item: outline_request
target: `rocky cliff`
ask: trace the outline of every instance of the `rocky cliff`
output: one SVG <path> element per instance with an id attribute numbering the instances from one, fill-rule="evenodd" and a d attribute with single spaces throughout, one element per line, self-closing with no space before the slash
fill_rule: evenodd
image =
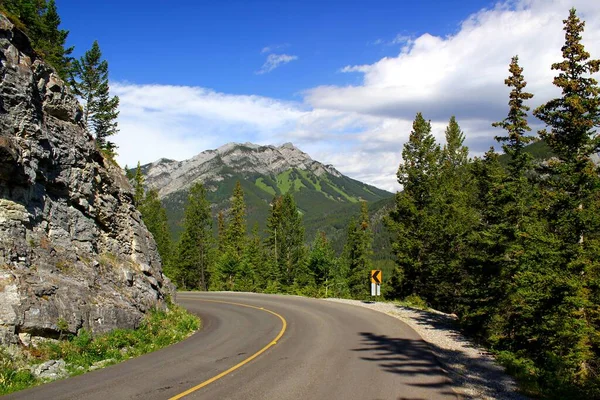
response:
<path id="1" fill-rule="evenodd" d="M 103 157 L 84 128 L 81 107 L 55 72 L 34 53 L 27 37 L 0 13 L 0 343 L 28 343 L 38 337 L 51 337 L 85 328 L 97 333 L 116 328 L 132 328 L 138 325 L 145 312 L 155 306 L 164 307 L 166 297 L 172 294 L 172 286 L 163 274 L 155 242 L 143 223 L 133 204 L 131 189 L 120 168 Z"/>

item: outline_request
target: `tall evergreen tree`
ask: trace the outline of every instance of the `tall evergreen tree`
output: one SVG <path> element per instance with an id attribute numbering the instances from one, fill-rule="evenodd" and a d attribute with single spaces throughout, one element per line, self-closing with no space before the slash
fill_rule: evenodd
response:
<path id="1" fill-rule="evenodd" d="M 519 65 L 518 60 L 518 56 L 514 56 L 511 61 L 509 68 L 510 76 L 505 80 L 505 84 L 512 89 L 509 96 L 509 109 L 508 116 L 502 121 L 491 124 L 495 127 L 499 127 L 507 131 L 507 136 L 496 136 L 496 140 L 501 143 L 504 151 L 509 157 L 509 166 L 512 176 L 517 177 L 523 176 L 527 169 L 531 167 L 529 164 L 531 157 L 523 148 L 528 144 L 536 139 L 531 136 L 526 136 L 527 132 L 531 131 L 527 121 L 527 112 L 530 108 L 523 103 L 532 98 L 533 94 L 524 91 L 527 85 L 522 74 L 523 70 Z"/>
<path id="2" fill-rule="evenodd" d="M 276 274 L 280 284 L 289 289 L 295 283 L 298 288 L 311 283 L 305 261 L 304 236 L 304 228 L 302 224 L 302 219 L 291 193 L 287 192 L 284 196 L 274 199 L 270 215 L 267 224 L 268 233 L 267 244 L 273 262 L 276 267 Z"/>
<path id="3" fill-rule="evenodd" d="M 560 239 L 560 245 L 554 249 L 561 257 L 556 264 L 558 269 L 549 288 L 553 294 L 550 306 L 542 310 L 548 314 L 545 329 L 554 333 L 545 336 L 545 348 L 557 358 L 549 366 L 562 380 L 584 386 L 594 380 L 599 387 L 600 364 L 598 350 L 600 346 L 600 323 L 597 290 L 599 285 L 600 263 L 597 257 L 600 244 L 600 215 L 598 211 L 600 204 L 600 169 L 591 161 L 591 156 L 600 150 L 600 90 L 597 80 L 591 77 L 600 71 L 600 60 L 591 58 L 581 42 L 585 23 L 578 18 L 575 9 L 571 9 L 568 18 L 564 21 L 565 43 L 562 49 L 563 61 L 552 64 L 552 69 L 558 71 L 553 84 L 562 90 L 561 97 L 550 100 L 535 110 L 535 115 L 549 127 L 539 133 L 559 159 L 550 161 L 543 172 L 549 177 L 543 181 L 544 196 L 551 236 Z M 536 362 L 548 368 L 549 361 L 543 354 L 537 354 Z"/>
<path id="4" fill-rule="evenodd" d="M 509 66 L 509 76 L 504 83 L 510 88 L 508 116 L 502 121 L 491 125 L 505 129 L 508 135 L 495 137 L 509 158 L 507 172 L 500 167 L 497 156 L 493 151 L 488 152 L 483 162 L 476 161 L 473 170 L 478 181 L 478 208 L 481 212 L 481 224 L 473 229 L 472 256 L 469 261 L 471 284 L 466 310 L 462 316 L 464 322 L 478 331 L 483 338 L 497 348 L 514 349 L 513 344 L 520 333 L 520 326 L 526 326 L 528 322 L 520 310 L 523 302 L 529 302 L 528 307 L 533 305 L 520 284 L 522 276 L 537 272 L 529 268 L 531 253 L 541 249 L 531 238 L 537 235 L 531 221 L 535 218 L 534 207 L 536 200 L 535 187 L 525 174 L 532 169 L 531 158 L 524 150 L 525 145 L 535 139 L 525 136 L 530 130 L 527 121 L 528 108 L 524 102 L 534 96 L 524 90 L 526 84 L 517 57 L 513 57 Z"/>
<path id="5" fill-rule="evenodd" d="M 145 191 L 144 186 L 145 182 L 141 167 L 139 160 L 134 174 L 132 180 L 134 192 L 134 204 L 139 207 L 142 203 L 144 199 Z"/>
<path id="6" fill-rule="evenodd" d="M 219 250 L 220 254 L 216 265 L 215 278 L 211 284 L 211 288 L 217 290 L 249 290 L 250 281 L 253 281 L 254 272 L 249 270 L 246 261 L 248 239 L 246 233 L 247 229 L 246 214 L 246 207 L 243 189 L 239 180 L 234 187 L 230 210 L 226 219 L 224 215 L 218 215 Z M 239 280 L 240 276 L 244 279 Z"/>
<path id="7" fill-rule="evenodd" d="M 213 237 L 212 236 L 212 218 L 210 210 L 210 206 L 206 198 L 206 192 L 202 183 L 197 182 L 190 188 L 188 196 L 188 202 L 185 208 L 183 223 L 184 229 L 178 247 L 178 253 L 175 267 L 178 271 L 178 274 L 185 285 L 203 290 L 207 290 L 209 277 L 208 273 L 212 268 L 213 257 L 212 252 Z"/>
<path id="8" fill-rule="evenodd" d="M 71 85 L 76 95 L 80 96 L 84 104 L 84 112 L 83 119 L 89 131 L 94 133 L 98 147 L 110 156 L 114 156 L 115 145 L 106 139 L 117 132 L 117 121 L 119 100 L 117 96 L 110 96 L 108 76 L 108 62 L 102 59 L 102 54 L 98 42 L 94 41 L 92 48 L 85 53 L 79 60 L 73 60 L 71 74 Z"/>
<path id="9" fill-rule="evenodd" d="M 227 225 L 225 215 L 223 211 L 219 211 L 217 215 L 217 229 L 218 249 L 220 253 L 224 252 L 228 245 L 227 232 Z"/>
<path id="10" fill-rule="evenodd" d="M 445 133 L 446 142 L 442 150 L 436 186 L 431 186 L 430 201 L 421 211 L 420 223 L 422 235 L 430 242 L 423 259 L 426 266 L 422 271 L 421 286 L 418 294 L 434 307 L 447 312 L 457 312 L 456 308 L 462 294 L 465 273 L 463 266 L 467 250 L 467 236 L 477 222 L 477 216 L 472 207 L 473 181 L 468 169 L 468 149 L 464 144 L 465 136 L 454 116 L 451 116 Z"/>
<path id="11" fill-rule="evenodd" d="M 337 265 L 337 260 L 333 249 L 330 242 L 327 238 L 324 232 L 318 232 L 312 245 L 308 259 L 308 267 L 313 277 L 315 283 L 318 289 L 319 294 L 326 297 L 332 294 L 331 286 L 336 283 L 334 279 Z"/>
<path id="12" fill-rule="evenodd" d="M 160 200 L 156 189 L 151 189 L 147 192 L 143 201 L 138 207 L 145 225 L 152 234 L 156 242 L 158 251 L 161 257 L 164 271 L 168 277 L 172 271 L 171 265 L 172 249 L 172 245 L 169 231 L 166 211 Z"/>
<path id="13" fill-rule="evenodd" d="M 233 250 L 238 257 L 242 257 L 244 253 L 247 238 L 246 235 L 247 226 L 246 217 L 246 206 L 244 198 L 244 193 L 240 182 L 237 181 L 233 192 L 232 205 L 230 212 L 227 230 L 227 236 L 229 244 L 232 246 Z"/>
<path id="14" fill-rule="evenodd" d="M 351 295 L 356 298 L 363 298 L 367 296 L 369 292 L 369 273 L 372 268 L 372 233 L 370 227 L 370 223 L 367 202 L 361 201 L 361 211 L 358 220 L 352 220 L 349 225 L 347 241 L 344 251 L 346 261 L 348 265 L 348 284 Z"/>
<path id="15" fill-rule="evenodd" d="M 448 127 L 446 128 L 445 135 L 446 143 L 442 151 L 442 166 L 449 170 L 454 170 L 455 168 L 464 167 L 468 161 L 468 149 L 464 144 L 465 136 L 456 120 L 455 116 L 452 116 L 449 121 Z"/>
<path id="16" fill-rule="evenodd" d="M 431 224 L 430 206 L 434 200 L 439 181 L 441 152 L 440 148 L 431 132 L 431 124 L 423 118 L 422 114 L 418 113 L 415 118 L 409 140 L 404 146 L 402 154 L 403 160 L 398 169 L 398 181 L 403 187 L 403 191 L 396 194 L 395 203 L 395 209 L 391 211 L 387 221 L 387 225 L 393 237 L 392 248 L 397 258 L 399 269 L 393 281 L 401 286 L 390 291 L 405 296 L 413 294 L 422 295 L 424 284 L 430 272 L 427 257 L 431 248 L 437 244 L 435 235 L 429 228 Z"/>

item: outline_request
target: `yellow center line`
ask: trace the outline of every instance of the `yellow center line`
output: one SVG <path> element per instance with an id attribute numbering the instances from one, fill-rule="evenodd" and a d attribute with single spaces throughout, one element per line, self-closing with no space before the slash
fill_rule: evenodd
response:
<path id="1" fill-rule="evenodd" d="M 282 321 L 282 328 L 276 337 L 267 345 L 249 357 L 239 363 L 215 376 L 181 393 L 170 398 L 169 400 L 173 400 L 180 399 L 198 390 L 223 377 L 245 365 L 263 353 L 276 344 L 283 335 L 287 327 L 287 322 L 283 316 L 275 312 L 262 307 L 258 307 L 246 304 L 231 302 L 214 300 L 200 299 L 188 297 L 187 300 L 195 300 L 208 302 L 228 304 L 251 308 L 267 312 L 276 316 Z"/>

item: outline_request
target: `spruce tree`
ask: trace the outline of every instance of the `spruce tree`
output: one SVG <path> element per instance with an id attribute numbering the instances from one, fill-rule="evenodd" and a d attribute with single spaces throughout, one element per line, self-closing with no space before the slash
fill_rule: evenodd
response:
<path id="1" fill-rule="evenodd" d="M 289 290 L 295 282 L 297 290 L 301 290 L 303 286 L 311 284 L 308 270 L 305 262 L 304 235 L 304 228 L 302 224 L 302 219 L 291 193 L 288 192 L 283 196 L 274 200 L 272 209 L 269 217 L 267 223 L 268 234 L 267 243 L 273 263 L 276 269 L 275 273 L 278 279 L 279 283 Z"/>
<path id="2" fill-rule="evenodd" d="M 197 182 L 192 185 L 189 191 L 187 204 L 185 208 L 183 222 L 184 230 L 180 239 L 175 269 L 178 268 L 178 274 L 186 285 L 203 290 L 207 290 L 209 277 L 208 273 L 212 268 L 213 259 L 212 252 L 213 237 L 212 236 L 212 218 L 209 204 L 206 198 L 206 192 L 202 183 Z"/>
<path id="3" fill-rule="evenodd" d="M 542 182 L 545 207 L 548 211 L 549 234 L 560 239 L 560 243 L 553 251 L 559 255 L 548 288 L 553 295 L 551 299 L 552 305 L 541 310 L 547 314 L 545 330 L 552 333 L 545 335 L 545 348 L 556 358 L 551 364 L 543 354 L 537 354 L 536 362 L 553 372 L 566 382 L 584 387 L 598 385 L 600 358 L 598 354 L 600 323 L 597 300 L 598 280 L 600 268 L 597 249 L 600 245 L 600 215 L 598 211 L 600 204 L 600 170 L 592 161 L 591 157 L 600 150 L 600 89 L 594 75 L 600 71 L 600 60 L 591 58 L 581 42 L 585 23 L 578 18 L 575 9 L 571 9 L 568 18 L 564 21 L 565 43 L 562 49 L 563 60 L 552 65 L 552 69 L 559 71 L 553 82 L 562 91 L 561 97 L 550 100 L 535 110 L 535 115 L 547 125 L 547 129 L 538 132 L 558 158 L 549 161 L 542 172 L 548 177 Z"/>
<path id="4" fill-rule="evenodd" d="M 211 286 L 212 289 L 221 290 L 241 290 L 249 283 L 245 281 L 238 281 L 239 276 L 249 277 L 254 275 L 254 271 L 250 271 L 246 262 L 247 236 L 246 207 L 243 189 L 239 180 L 234 187 L 230 209 L 227 218 L 223 215 L 218 216 L 219 249 L 220 253 L 216 266 L 215 277 Z"/>
<path id="5" fill-rule="evenodd" d="M 71 84 L 75 94 L 79 96 L 84 103 L 84 110 L 83 119 L 89 131 L 94 133 L 98 147 L 111 157 L 113 157 L 116 146 L 106 138 L 118 132 L 117 121 L 119 100 L 117 96 L 109 96 L 108 62 L 102 59 L 102 54 L 98 42 L 94 41 L 92 47 L 78 60 L 73 60 L 71 71 Z"/>
<path id="6" fill-rule="evenodd" d="M 502 266 L 508 244 L 504 229 L 504 209 L 498 205 L 503 203 L 503 184 L 506 179 L 506 173 L 499 161 L 498 154 L 491 147 L 483 158 L 474 160 L 471 169 L 475 182 L 473 207 L 480 212 L 477 223 L 469 234 L 467 243 L 468 247 L 468 253 L 465 258 L 465 275 L 464 290 L 461 300 L 461 310 L 460 315 L 462 324 L 469 331 L 484 340 L 489 340 L 492 322 L 497 314 L 499 300 L 505 297 L 506 280 L 499 279 L 502 275 Z"/>
<path id="7" fill-rule="evenodd" d="M 138 207 L 145 225 L 152 234 L 157 245 L 157 249 L 161 257 L 164 271 L 168 277 L 172 271 L 171 267 L 172 245 L 169 231 L 166 211 L 160 200 L 156 189 L 151 189 L 147 192 L 143 201 Z"/>
<path id="8" fill-rule="evenodd" d="M 449 121 L 448 127 L 446 128 L 445 135 L 446 143 L 442 151 L 442 166 L 449 170 L 453 170 L 460 167 L 464 167 L 468 161 L 468 149 L 464 144 L 465 136 L 456 120 L 455 116 L 452 116 Z"/>
<path id="9" fill-rule="evenodd" d="M 534 239 L 537 235 L 534 222 L 537 193 L 534 184 L 526 175 L 532 169 L 531 158 L 524 150 L 526 144 L 534 140 L 526 135 L 530 130 L 527 121 L 528 108 L 524 103 L 534 96 L 525 91 L 526 84 L 517 57 L 513 57 L 509 66 L 509 76 L 504 82 L 510 89 L 508 115 L 503 121 L 491 124 L 506 131 L 506 136 L 497 136 L 496 140 L 500 142 L 508 159 L 508 169 L 504 171 L 498 162 L 498 156 L 491 150 L 486 155 L 485 160 L 474 163 L 473 170 L 478 183 L 477 206 L 481 213 L 481 223 L 472 232 L 472 256 L 467 261 L 471 286 L 466 297 L 467 307 L 462 316 L 463 322 L 476 331 L 485 340 L 497 349 L 514 350 L 519 347 L 517 343 L 523 335 L 523 328 L 532 323 L 522 311 L 522 306 L 535 307 L 535 302 L 520 285 L 526 281 L 521 278 L 537 273 L 537 268 L 530 268 L 532 254 L 542 251 Z"/>
<path id="10" fill-rule="evenodd" d="M 397 173 L 398 181 L 403 187 L 403 191 L 396 194 L 395 206 L 386 221 L 389 230 L 393 237 L 392 248 L 397 258 L 399 276 L 395 276 L 394 282 L 400 286 L 391 290 L 395 293 L 400 293 L 404 296 L 414 294 L 420 296 L 424 294 L 424 286 L 431 271 L 427 258 L 430 249 L 436 245 L 436 233 L 430 229 L 432 220 L 431 205 L 435 198 L 439 183 L 440 176 L 441 150 L 431 132 L 431 124 L 423 118 L 422 113 L 417 113 L 408 141 L 404 146 L 402 154 L 403 161 L 400 165 Z"/>
<path id="11" fill-rule="evenodd" d="M 240 182 L 237 180 L 233 193 L 232 204 L 229 216 L 229 221 L 227 229 L 227 239 L 229 243 L 236 255 L 236 256 L 241 258 L 244 253 L 246 242 L 246 232 L 247 228 L 246 215 L 246 206 L 244 198 L 244 193 Z"/>
<path id="12" fill-rule="evenodd" d="M 423 258 L 427 267 L 423 269 L 421 278 L 422 284 L 418 294 L 432 306 L 443 311 L 455 313 L 457 305 L 462 295 L 464 279 L 464 270 L 463 266 L 467 248 L 466 244 L 468 235 L 477 221 L 477 216 L 471 205 L 472 199 L 473 181 L 468 169 L 468 148 L 464 144 L 465 136 L 454 116 L 451 116 L 445 132 L 445 144 L 441 152 L 441 158 L 436 186 L 431 187 L 431 201 L 421 212 L 420 225 L 427 241 L 432 242 Z"/>
<path id="13" fill-rule="evenodd" d="M 333 248 L 331 247 L 331 243 L 327 238 L 324 232 L 319 231 L 315 237 L 308 258 L 308 267 L 313 277 L 316 286 L 317 286 L 319 295 L 327 297 L 332 294 L 331 286 L 335 284 L 334 277 L 337 262 Z"/>
<path id="14" fill-rule="evenodd" d="M 527 121 L 527 112 L 530 108 L 523 103 L 532 98 L 533 94 L 524 91 L 527 85 L 522 74 L 523 70 L 519 65 L 518 60 L 518 56 L 514 56 L 511 61 L 509 68 L 510 76 L 505 80 L 505 84 L 512 89 L 509 96 L 509 109 L 508 116 L 502 121 L 491 124 L 495 127 L 499 127 L 507 131 L 507 136 L 496 136 L 496 140 L 501 143 L 504 151 L 509 157 L 509 166 L 512 176 L 517 177 L 522 176 L 530 166 L 530 162 L 531 156 L 523 150 L 525 146 L 536 139 L 531 136 L 526 136 L 527 132 L 531 131 Z"/>
<path id="15" fill-rule="evenodd" d="M 369 290 L 370 285 L 369 274 L 372 267 L 372 234 L 371 230 L 367 202 L 361 201 L 361 211 L 358 220 L 352 220 L 349 225 L 346 245 L 344 251 L 346 261 L 348 265 L 348 284 L 351 295 L 356 298 L 364 298 L 370 293 Z"/>
<path id="16" fill-rule="evenodd" d="M 144 186 L 145 182 L 143 174 L 141 170 L 141 166 L 139 160 L 132 180 L 134 191 L 134 204 L 139 208 L 143 201 L 144 200 L 145 190 Z"/>

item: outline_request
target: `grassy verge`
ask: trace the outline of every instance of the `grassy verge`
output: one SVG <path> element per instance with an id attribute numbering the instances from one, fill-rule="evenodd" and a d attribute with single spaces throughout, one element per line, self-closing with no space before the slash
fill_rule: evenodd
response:
<path id="1" fill-rule="evenodd" d="M 139 328 L 134 330 L 118 329 L 103 335 L 93 336 L 88 332 L 83 330 L 76 336 L 69 337 L 64 340 L 45 343 L 36 348 L 28 348 L 16 355 L 10 354 L 5 350 L 0 350 L 0 395 L 10 393 L 46 382 L 34 376 L 31 372 L 32 367 L 45 361 L 62 359 L 66 362 L 68 374 L 72 376 L 81 374 L 93 369 L 110 365 L 134 357 L 157 350 L 184 339 L 200 327 L 200 320 L 178 305 L 171 305 L 168 311 L 153 310 L 147 315 Z"/>

